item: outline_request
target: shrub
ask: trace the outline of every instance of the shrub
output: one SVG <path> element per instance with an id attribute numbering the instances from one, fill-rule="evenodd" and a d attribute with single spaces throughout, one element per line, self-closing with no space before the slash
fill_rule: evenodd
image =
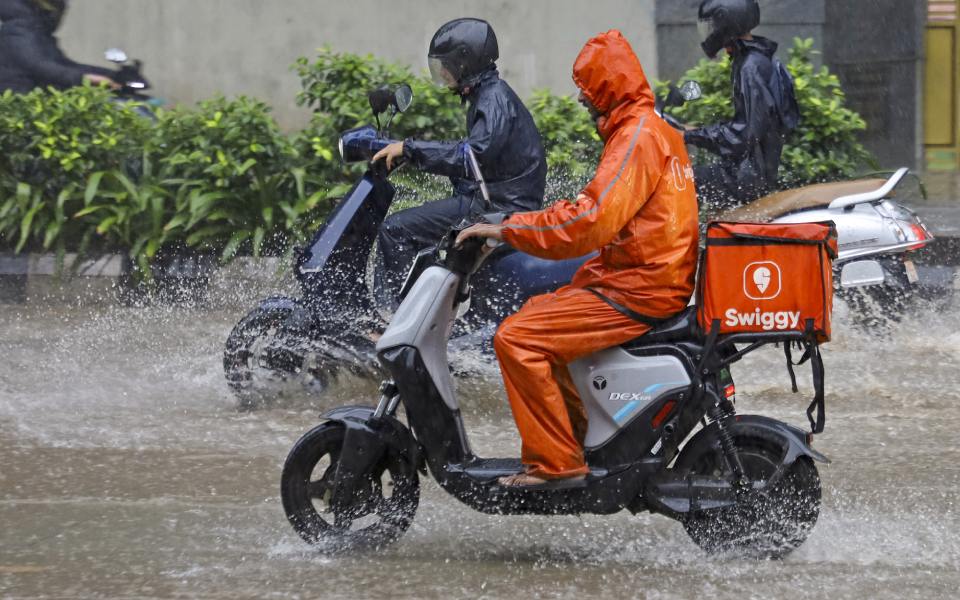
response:
<path id="1" fill-rule="evenodd" d="M 574 98 L 555 95 L 547 90 L 540 90 L 535 92 L 528 105 L 543 139 L 549 167 L 546 194 L 548 199 L 575 198 L 593 175 L 602 148 L 602 144 L 594 123 L 589 114 Z"/>
<path id="2" fill-rule="evenodd" d="M 291 139 L 280 131 L 263 103 L 241 97 L 234 100 L 218 98 L 200 103 L 196 108 L 161 111 L 155 124 L 126 105 L 115 103 L 106 90 L 83 87 L 65 91 L 45 90 L 23 95 L 5 94 L 0 101 L 0 246 L 14 250 L 54 248 L 61 257 L 66 250 L 126 251 L 141 268 L 141 274 L 150 277 L 150 262 L 162 250 L 192 247 L 231 259 L 241 248 L 254 254 L 283 252 L 290 239 L 302 236 L 305 221 L 316 222 L 328 207 L 321 202 L 326 192 L 309 174 Z"/>
<path id="3" fill-rule="evenodd" d="M 56 249 L 61 258 L 67 246 L 84 249 L 95 240 L 90 218 L 73 219 L 75 213 L 82 209 L 90 172 L 111 171 L 120 175 L 138 170 L 145 143 L 150 134 L 149 124 L 129 106 L 113 103 L 108 91 L 100 88 L 78 87 L 66 91 L 46 90 L 18 96 L 7 91 L 0 99 L 0 238 L 3 246 L 13 247 L 18 252 L 26 248 Z"/>
<path id="4" fill-rule="evenodd" d="M 158 122 L 151 151 L 155 158 L 155 177 L 180 200 L 174 206 L 174 215 L 165 226 L 165 231 L 180 231 L 186 245 L 220 252 L 224 258 L 230 258 L 245 244 L 255 256 L 265 250 L 275 253 L 285 247 L 287 235 L 297 230 L 297 222 L 303 214 L 316 208 L 320 197 L 317 190 L 305 190 L 305 174 L 299 154 L 288 136 L 282 133 L 264 103 L 244 97 L 229 100 L 219 97 L 201 103 L 194 109 L 179 109 L 164 113 Z"/>
<path id="5" fill-rule="evenodd" d="M 801 124 L 788 138 L 783 152 L 780 173 L 780 184 L 785 188 L 852 177 L 866 165 L 875 167 L 872 156 L 860 143 L 858 134 L 866 129 L 866 123 L 856 112 L 846 107 L 846 99 L 837 77 L 825 66 L 816 69 L 811 58 L 817 53 L 813 48 L 813 40 L 796 38 L 786 66 L 793 77 L 801 113 Z M 708 124 L 731 118 L 733 114 L 730 84 L 730 58 L 726 57 L 718 61 L 703 60 L 683 76 L 684 81 L 694 80 L 700 82 L 704 97 L 670 112 L 682 121 L 698 124 Z M 657 90 L 662 93 L 666 84 L 660 83 Z M 705 153 L 699 153 L 699 157 L 702 161 Z"/>

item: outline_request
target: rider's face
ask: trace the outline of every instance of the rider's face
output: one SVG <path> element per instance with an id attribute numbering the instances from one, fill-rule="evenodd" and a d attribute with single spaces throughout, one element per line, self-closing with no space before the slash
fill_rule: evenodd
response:
<path id="1" fill-rule="evenodd" d="M 586 96 L 584 92 L 580 91 L 578 98 L 578 100 L 588 111 L 591 117 L 595 122 L 599 120 L 602 115 L 590 101 Z"/>

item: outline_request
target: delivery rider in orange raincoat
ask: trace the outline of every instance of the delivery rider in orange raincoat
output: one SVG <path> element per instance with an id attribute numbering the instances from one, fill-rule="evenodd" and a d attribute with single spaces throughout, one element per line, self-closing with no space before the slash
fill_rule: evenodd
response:
<path id="1" fill-rule="evenodd" d="M 683 311 L 693 292 L 698 246 L 698 216 L 693 174 L 682 135 L 654 113 L 654 95 L 634 51 L 619 31 L 613 30 L 589 40 L 574 64 L 573 79 L 581 91 L 580 98 L 595 118 L 605 145 L 595 176 L 575 201 L 561 201 L 542 211 L 513 214 L 500 225 L 477 224 L 461 233 L 458 243 L 472 236 L 498 239 L 523 252 L 547 259 L 569 259 L 600 250 L 599 255 L 584 264 L 567 287 L 532 299 L 501 324 L 493 342 L 522 441 L 523 473 L 500 480 L 503 485 L 527 486 L 544 484 L 549 480 L 580 479 L 587 473 L 583 448 L 588 418 L 566 367 L 572 361 L 641 336 L 658 321 Z"/>

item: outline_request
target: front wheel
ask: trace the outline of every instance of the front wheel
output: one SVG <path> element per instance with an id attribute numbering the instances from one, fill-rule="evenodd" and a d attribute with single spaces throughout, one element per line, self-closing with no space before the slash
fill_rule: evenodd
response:
<path id="1" fill-rule="evenodd" d="M 334 481 L 346 430 L 341 423 L 327 422 L 311 430 L 298 441 L 288 456 L 281 476 L 281 497 L 287 518 L 298 534 L 307 542 L 328 553 L 338 553 L 360 548 L 381 547 L 398 539 L 411 524 L 419 504 L 419 480 L 415 466 L 398 453 L 389 449 L 371 472 L 364 474 L 348 506 L 335 506 L 331 503 Z"/>
<path id="2" fill-rule="evenodd" d="M 730 552 L 740 553 L 759 558 L 782 558 L 803 544 L 818 519 L 821 499 L 820 479 L 815 465 L 809 458 L 801 457 L 796 460 L 773 486 L 760 492 L 748 492 L 732 507 L 693 513 L 682 522 L 688 534 L 696 544 L 709 553 Z M 776 472 L 782 458 L 783 449 L 756 439 L 736 438 L 736 444 L 749 482 L 766 481 Z M 717 477 L 733 477 L 721 452 L 710 452 L 696 458 L 691 470 L 692 474 Z"/>

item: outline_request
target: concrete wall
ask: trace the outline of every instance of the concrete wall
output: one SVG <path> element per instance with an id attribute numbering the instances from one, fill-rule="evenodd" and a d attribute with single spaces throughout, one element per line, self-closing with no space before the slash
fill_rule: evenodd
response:
<path id="1" fill-rule="evenodd" d="M 779 55 L 783 61 L 794 37 L 813 38 L 823 60 L 840 79 L 848 98 L 848 104 L 866 118 L 869 127 L 862 139 L 883 167 L 915 166 L 922 163 L 922 136 L 920 132 L 922 109 L 920 101 L 923 52 L 923 27 L 926 11 L 926 1 L 886 0 L 761 0 L 762 24 L 755 32 L 781 43 Z M 656 0 L 659 72 L 663 78 L 676 79 L 703 57 L 696 29 L 697 8 L 701 0 Z"/>
<path id="2" fill-rule="evenodd" d="M 572 63 L 583 44 L 592 34 L 618 27 L 628 37 L 652 77 L 656 75 L 656 50 L 653 0 L 359 0 L 75 0 L 60 34 L 64 47 L 74 59 L 101 65 L 103 49 L 118 45 L 145 62 L 145 73 L 154 85 L 156 94 L 174 102 L 192 102 L 216 93 L 253 95 L 271 102 L 281 123 L 291 128 L 305 121 L 309 114 L 293 103 L 300 83 L 289 67 L 299 55 L 313 56 L 315 49 L 328 44 L 337 50 L 373 54 L 389 60 L 409 64 L 417 70 L 426 69 L 426 50 L 433 32 L 444 22 L 460 16 L 476 16 L 492 22 L 501 43 L 501 71 L 524 98 L 533 89 L 546 87 L 562 93 L 574 93 L 570 77 Z"/>
<path id="3" fill-rule="evenodd" d="M 824 30 L 824 57 L 839 76 L 850 102 L 868 122 L 868 129 L 864 141 L 884 167 L 923 165 L 922 104 L 924 33 L 927 12 L 925 1 L 907 2 L 900 0 L 833 0 L 826 3 L 826 20 Z"/>

